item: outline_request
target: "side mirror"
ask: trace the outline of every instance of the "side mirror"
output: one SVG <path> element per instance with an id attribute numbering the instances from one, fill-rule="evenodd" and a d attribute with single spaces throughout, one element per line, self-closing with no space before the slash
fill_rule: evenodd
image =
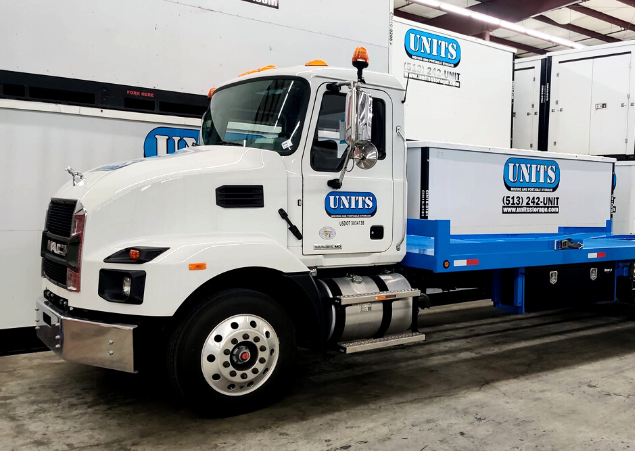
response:
<path id="1" fill-rule="evenodd" d="M 358 168 L 366 170 L 370 169 L 376 165 L 378 158 L 378 150 L 375 145 L 368 141 L 358 145 L 354 148 L 353 153 L 353 158 L 355 161 Z"/>
<path id="2" fill-rule="evenodd" d="M 338 178 L 327 181 L 327 185 L 332 188 L 337 189 L 341 189 L 344 176 L 348 169 L 348 164 L 351 158 L 355 160 L 358 167 L 362 169 L 369 169 L 373 167 L 377 160 L 378 153 L 376 147 L 371 143 L 372 129 L 372 98 L 368 92 L 362 90 L 358 83 L 353 83 L 351 89 L 346 98 L 345 123 L 345 140 L 348 146 L 345 157 L 344 164 Z"/>
<path id="3" fill-rule="evenodd" d="M 372 126 L 372 97 L 367 92 L 357 88 L 352 90 L 347 94 L 346 101 L 345 123 L 346 133 L 346 142 L 351 148 L 356 146 L 359 142 L 368 142 L 371 140 Z"/>

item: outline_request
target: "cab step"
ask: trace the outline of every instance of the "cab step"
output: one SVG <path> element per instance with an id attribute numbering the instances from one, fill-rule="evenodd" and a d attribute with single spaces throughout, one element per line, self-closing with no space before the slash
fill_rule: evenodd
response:
<path id="1" fill-rule="evenodd" d="M 390 335 L 381 338 L 360 340 L 338 343 L 337 347 L 339 351 L 345 354 L 350 354 L 373 350 L 386 348 L 422 342 L 425 340 L 425 334 L 418 332 L 406 332 L 406 333 Z"/>
<path id="2" fill-rule="evenodd" d="M 389 300 L 389 301 L 420 296 L 421 292 L 417 289 L 408 289 L 404 290 L 384 291 L 350 295 L 342 295 L 334 297 L 334 302 L 340 305 L 350 305 Z"/>

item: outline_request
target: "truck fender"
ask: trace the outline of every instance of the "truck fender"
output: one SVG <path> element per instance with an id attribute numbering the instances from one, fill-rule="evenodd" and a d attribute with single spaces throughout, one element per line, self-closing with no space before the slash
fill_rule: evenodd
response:
<path id="1" fill-rule="evenodd" d="M 216 234 L 188 236 L 171 236 L 161 239 L 153 238 L 144 242 L 136 242 L 131 246 L 170 247 L 167 251 L 145 266 L 148 271 L 144 304 L 152 305 L 155 312 L 153 316 L 172 316 L 185 300 L 202 285 L 220 275 L 238 269 L 252 267 L 265 268 L 283 273 L 308 273 L 309 269 L 285 247 L 265 234 Z M 130 247 L 130 243 L 121 247 Z"/>

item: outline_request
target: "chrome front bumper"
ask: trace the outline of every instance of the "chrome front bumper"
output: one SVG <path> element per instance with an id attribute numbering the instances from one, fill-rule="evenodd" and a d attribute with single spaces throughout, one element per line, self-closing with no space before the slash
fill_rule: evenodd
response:
<path id="1" fill-rule="evenodd" d="M 112 324 L 83 320 L 67 316 L 42 297 L 36 300 L 36 334 L 47 346 L 64 360 L 95 366 L 128 372 L 134 372 L 133 332 L 137 325 Z"/>

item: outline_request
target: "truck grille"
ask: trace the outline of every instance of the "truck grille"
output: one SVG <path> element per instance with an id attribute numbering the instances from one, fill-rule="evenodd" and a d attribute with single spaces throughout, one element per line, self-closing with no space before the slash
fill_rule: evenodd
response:
<path id="1" fill-rule="evenodd" d="M 43 272 L 48 279 L 60 285 L 61 286 L 66 287 L 66 282 L 67 268 L 65 264 L 61 264 L 43 257 L 42 264 Z"/>
<path id="2" fill-rule="evenodd" d="M 52 199 L 49 206 L 46 223 L 46 230 L 53 234 L 65 237 L 70 237 L 73 218 L 77 201 L 73 200 L 59 199 Z"/>

